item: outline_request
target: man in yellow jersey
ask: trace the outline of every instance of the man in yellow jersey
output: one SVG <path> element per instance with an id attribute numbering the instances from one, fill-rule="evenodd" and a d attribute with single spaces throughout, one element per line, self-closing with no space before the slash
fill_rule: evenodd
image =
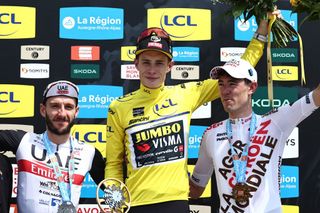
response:
<path id="1" fill-rule="evenodd" d="M 159 212 L 172 213 L 189 212 L 188 197 L 189 187 L 187 169 L 187 148 L 191 115 L 200 106 L 219 97 L 218 81 L 210 79 L 203 81 L 186 83 L 173 86 L 164 86 L 166 77 L 173 65 L 172 56 L 172 45 L 170 37 L 162 28 L 148 28 L 141 33 L 137 40 L 137 45 L 135 65 L 139 71 L 140 81 L 140 89 L 124 96 L 112 102 L 109 109 L 107 123 L 106 155 L 107 165 L 105 171 L 105 178 L 114 178 L 124 181 L 123 172 L 123 162 L 125 162 L 127 170 L 125 182 L 131 193 L 132 203 L 130 213 Z M 259 27 L 242 58 L 249 61 L 254 67 L 263 53 L 264 43 L 266 39 L 268 22 L 264 20 L 260 22 Z"/>

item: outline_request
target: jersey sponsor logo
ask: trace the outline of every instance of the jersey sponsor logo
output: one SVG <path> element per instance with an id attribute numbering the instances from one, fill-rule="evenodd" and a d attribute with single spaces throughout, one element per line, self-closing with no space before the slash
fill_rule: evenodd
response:
<path id="1" fill-rule="evenodd" d="M 61 202 L 61 200 L 56 198 L 52 198 L 51 201 L 51 206 L 59 206 Z M 57 197 L 61 197 L 59 195 L 59 193 Z"/>
<path id="2" fill-rule="evenodd" d="M 121 79 L 125 79 L 138 80 L 139 78 L 139 71 L 137 70 L 135 65 L 133 64 L 124 64 L 126 65 L 121 65 Z"/>
<path id="3" fill-rule="evenodd" d="M 150 118 L 150 116 L 145 116 L 147 117 L 141 117 L 133 119 L 132 118 L 129 122 L 129 125 L 136 124 L 134 123 L 148 121 Z"/>
<path id="4" fill-rule="evenodd" d="M 199 61 L 200 54 L 198 53 L 200 52 L 198 47 L 173 47 L 172 56 L 173 54 L 173 61 L 178 62 L 192 62 Z"/>
<path id="5" fill-rule="evenodd" d="M 59 37 L 69 39 L 99 40 L 122 39 L 124 30 L 124 13 L 123 9 L 116 8 L 92 7 L 70 7 L 66 8 L 60 8 L 60 18 Z"/>
<path id="6" fill-rule="evenodd" d="M 24 64 L 20 64 L 20 76 L 21 78 L 38 79 L 49 78 L 50 73 L 49 64 L 44 64 L 30 63 L 26 63 Z"/>
<path id="7" fill-rule="evenodd" d="M 195 110 L 192 114 L 191 119 L 196 119 L 211 118 L 211 102 L 206 102 L 208 103 L 205 103 Z"/>
<path id="8" fill-rule="evenodd" d="M 17 197 L 17 193 L 18 179 L 18 168 L 17 164 L 12 164 L 13 173 L 12 174 L 12 194 L 11 192 L 12 198 L 13 198 Z"/>
<path id="9" fill-rule="evenodd" d="M 121 102 L 125 102 L 129 101 L 133 99 L 135 94 L 136 94 L 136 92 L 133 92 L 129 93 L 119 97 L 117 100 L 117 101 Z"/>
<path id="10" fill-rule="evenodd" d="M 25 172 L 30 173 L 35 175 L 40 176 L 47 179 L 56 180 L 56 176 L 52 168 L 48 166 L 47 165 L 50 165 L 49 161 L 48 164 L 46 165 L 44 165 L 40 163 L 31 162 L 27 160 L 21 160 L 18 162 L 19 170 L 20 168 L 19 172 Z M 77 185 L 81 185 L 84 177 L 82 175 L 78 174 L 74 174 L 74 177 L 73 184 Z M 62 175 L 62 178 L 61 178 L 64 182 L 69 183 L 69 176 L 68 171 L 61 171 Z"/>
<path id="11" fill-rule="evenodd" d="M 298 53 L 297 49 L 289 48 L 273 48 L 271 49 L 272 57 L 272 62 L 279 62 L 277 63 L 286 62 L 284 63 L 297 62 L 298 60 Z"/>
<path id="12" fill-rule="evenodd" d="M 179 116 L 174 116 L 164 119 L 154 120 L 151 122 L 139 125 L 136 125 L 131 128 L 126 130 L 126 132 L 129 136 L 133 148 L 132 159 L 133 167 L 136 168 L 157 164 L 166 163 L 183 159 L 185 158 L 186 150 L 185 151 L 186 143 L 185 139 L 186 125 L 186 115 L 177 115 Z"/>
<path id="13" fill-rule="evenodd" d="M 295 127 L 293 131 L 291 133 L 286 142 L 283 154 L 282 158 L 283 157 L 284 159 L 293 158 L 298 158 L 299 156 L 299 131 L 298 127 Z"/>
<path id="14" fill-rule="evenodd" d="M 211 213 L 211 206 L 197 205 L 190 205 L 190 213 Z"/>
<path id="15" fill-rule="evenodd" d="M 132 113 L 133 117 L 139 116 L 143 116 L 144 114 L 144 107 L 136 107 L 138 108 L 133 108 Z"/>
<path id="16" fill-rule="evenodd" d="M 281 87 L 274 87 L 274 98 L 272 101 L 268 99 L 267 94 L 267 87 L 259 87 L 253 95 L 252 104 L 253 109 L 255 113 L 260 114 L 264 114 L 272 110 L 272 104 L 274 107 L 278 107 L 294 103 L 298 98 L 298 93 L 297 88 Z"/>
<path id="17" fill-rule="evenodd" d="M 44 195 L 47 195 L 51 197 L 61 197 L 60 193 L 56 192 L 52 192 L 49 190 L 47 190 L 39 189 L 38 192 Z M 51 201 L 51 205 L 53 205 L 56 203 L 52 203 Z"/>
<path id="18" fill-rule="evenodd" d="M 242 14 L 239 18 L 234 20 L 234 27 L 235 37 L 234 35 L 235 40 L 246 41 L 250 41 L 252 38 L 255 31 L 257 30 L 258 26 L 256 20 L 254 16 L 245 22 L 244 23 L 244 18 Z M 281 10 L 281 14 L 282 14 L 284 20 L 287 21 L 298 33 L 297 24 L 297 14 L 293 13 L 289 10 Z M 271 40 L 272 42 L 272 37 Z"/>
<path id="19" fill-rule="evenodd" d="M 164 100 L 163 103 L 157 104 L 154 105 L 153 110 L 154 113 L 161 117 L 162 116 L 172 115 L 176 113 L 177 111 L 177 109 L 178 103 L 169 98 Z"/>
<path id="20" fill-rule="evenodd" d="M 98 46 L 71 46 L 71 60 L 78 60 L 89 61 L 93 61 L 100 60 L 100 47 Z"/>
<path id="21" fill-rule="evenodd" d="M 59 191 L 59 187 L 56 181 L 40 181 L 39 186 L 39 188 L 47 189 L 57 191 Z"/>
<path id="22" fill-rule="evenodd" d="M 253 137 L 249 148 L 248 149 L 248 155 L 247 168 L 248 174 L 246 182 L 250 188 L 251 197 L 255 195 L 252 195 L 257 191 L 262 182 L 267 170 L 268 165 L 273 154 L 273 151 L 276 146 L 279 140 L 269 135 L 269 131 L 271 120 L 267 120 L 261 123 L 260 123 Z M 233 188 L 236 182 L 234 174 L 232 158 L 230 149 L 228 149 L 226 156 L 222 158 L 222 167 L 218 168 L 219 175 L 228 182 L 228 187 Z M 222 197 L 223 197 L 222 205 L 220 206 L 220 210 L 224 212 L 230 212 L 231 210 L 235 211 L 240 212 L 248 206 L 250 202 L 244 202 L 240 204 L 238 202 L 234 202 L 232 194 L 223 193 Z M 233 143 L 233 147 L 238 155 L 244 150 L 245 144 L 238 140 Z"/>
<path id="23" fill-rule="evenodd" d="M 34 86 L 26 85 L 1 84 L 0 85 L 0 118 L 24 117 L 30 117 L 34 116 Z"/>
<path id="24" fill-rule="evenodd" d="M 90 85 L 79 85 L 80 92 L 79 95 L 79 106 L 80 110 L 79 113 L 78 118 L 106 118 L 109 106 L 112 101 L 123 95 L 123 88 L 119 86 L 110 86 Z"/>
<path id="25" fill-rule="evenodd" d="M 38 203 L 41 205 L 44 205 L 49 206 L 50 202 L 49 200 L 45 200 L 41 198 L 41 200 L 40 198 Z"/>
<path id="26" fill-rule="evenodd" d="M 192 125 L 191 124 L 190 129 L 188 144 L 188 158 L 192 159 L 193 158 L 198 158 L 198 154 L 202 137 L 203 134 L 207 127 L 205 126 L 200 126 Z"/>
<path id="27" fill-rule="evenodd" d="M 244 53 L 245 52 L 245 48 L 241 47 L 224 47 L 220 48 L 220 61 L 225 62 L 229 61 L 233 59 L 235 59 L 236 60 L 241 58 L 241 57 Z"/>
<path id="28" fill-rule="evenodd" d="M 122 46 L 121 49 L 121 61 L 133 61 L 135 60 L 135 56 L 136 46 Z"/>
<path id="29" fill-rule="evenodd" d="M 80 124 L 78 125 L 74 125 L 71 130 L 72 135 L 77 139 L 84 142 L 92 145 L 100 151 L 103 157 L 105 157 L 106 136 L 105 132 L 106 130 L 106 125 L 86 124 Z"/>
<path id="30" fill-rule="evenodd" d="M 281 198 L 290 198 L 299 197 L 299 168 L 296 166 L 281 166 L 280 185 L 280 194 Z"/>
<path id="31" fill-rule="evenodd" d="M 228 139 L 228 138 L 226 133 L 217 133 L 216 137 L 216 141 L 224 141 Z"/>
<path id="32" fill-rule="evenodd" d="M 277 81 L 294 81 L 298 80 L 298 67 L 296 66 L 272 66 L 272 80 Z"/>
<path id="33" fill-rule="evenodd" d="M 100 78 L 100 68 L 99 64 L 71 64 L 71 78 L 82 79 L 96 79 Z"/>
<path id="34" fill-rule="evenodd" d="M 173 41 L 188 41 L 207 40 L 211 40 L 211 10 L 205 9 L 201 9 L 177 8 L 161 8 L 159 9 L 148 9 L 147 14 L 147 23 L 148 27 L 159 27 L 167 31 Z"/>
<path id="35" fill-rule="evenodd" d="M 200 73 L 199 66 L 195 65 L 174 65 L 171 69 L 171 79 L 184 80 L 198 80 L 200 75 Z"/>
<path id="36" fill-rule="evenodd" d="M 21 59 L 26 60 L 49 60 L 50 56 L 50 46 L 46 45 L 21 45 Z"/>
<path id="37" fill-rule="evenodd" d="M 16 39 L 29 38 L 33 38 L 35 37 L 36 19 L 36 10 L 34 7 L 14 6 L 0 6 L 0 39 Z"/>
<path id="38" fill-rule="evenodd" d="M 200 197 L 201 198 L 207 198 L 211 197 L 212 192 L 211 191 L 211 187 L 212 189 L 211 184 L 211 178 L 210 178 L 207 185 L 206 185 L 205 189 L 203 193 Z M 190 177 L 192 174 L 195 167 L 195 165 L 188 165 L 188 176 Z"/>
<path id="39" fill-rule="evenodd" d="M 283 213 L 297 213 L 301 212 L 299 210 L 299 206 L 289 205 L 282 205 L 282 209 Z"/>

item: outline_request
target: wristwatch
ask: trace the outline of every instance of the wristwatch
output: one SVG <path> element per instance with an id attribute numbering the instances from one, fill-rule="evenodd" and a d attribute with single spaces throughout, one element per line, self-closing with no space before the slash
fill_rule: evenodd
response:
<path id="1" fill-rule="evenodd" d="M 255 32 L 253 36 L 254 38 L 262 42 L 267 42 L 268 41 L 268 37 L 265 35 L 260 34 L 256 32 Z"/>

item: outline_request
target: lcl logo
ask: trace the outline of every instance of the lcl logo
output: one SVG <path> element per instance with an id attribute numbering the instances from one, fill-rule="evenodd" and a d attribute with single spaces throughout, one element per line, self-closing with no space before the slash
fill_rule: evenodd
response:
<path id="1" fill-rule="evenodd" d="M 16 100 L 14 94 L 15 96 L 14 92 L 0 92 L 0 103 L 9 103 L 7 102 L 14 103 L 20 103 L 20 100 Z"/>
<path id="2" fill-rule="evenodd" d="M 21 22 L 16 20 L 16 16 L 15 15 L 17 14 L 11 13 L 12 14 L 8 13 L 0 13 L 0 24 L 21 24 Z"/>
<path id="3" fill-rule="evenodd" d="M 290 69 L 277 69 L 277 74 L 292 74 L 292 72 L 290 72 Z"/>
<path id="4" fill-rule="evenodd" d="M 173 25 L 180 26 L 197 26 L 197 24 L 195 24 L 191 23 L 191 16 L 178 15 L 173 17 L 171 20 L 168 16 L 169 15 L 164 15 L 163 20 L 164 20 L 164 24 L 167 26 L 175 26 Z"/>
<path id="5" fill-rule="evenodd" d="M 94 143 L 98 142 L 99 143 L 106 143 L 106 140 L 103 139 L 103 134 L 105 133 L 99 132 L 88 132 L 83 134 L 83 140 L 86 142 L 90 143 Z M 75 132 L 74 135 L 75 138 L 79 140 L 81 140 L 80 135 L 81 133 L 79 132 Z"/>

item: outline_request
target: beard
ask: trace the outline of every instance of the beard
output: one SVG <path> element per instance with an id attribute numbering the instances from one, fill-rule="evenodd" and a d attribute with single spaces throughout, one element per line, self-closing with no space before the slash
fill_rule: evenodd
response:
<path id="1" fill-rule="evenodd" d="M 69 121 L 69 122 L 68 126 L 63 129 L 59 129 L 53 126 L 55 125 L 53 124 L 52 119 L 51 121 L 49 117 L 46 113 L 45 120 L 46 124 L 49 131 L 57 135 L 63 135 L 70 134 L 71 129 L 74 124 L 74 120 L 76 119 L 72 119 L 71 121 L 66 118 L 62 118 L 59 120 L 63 119 L 65 121 Z"/>

